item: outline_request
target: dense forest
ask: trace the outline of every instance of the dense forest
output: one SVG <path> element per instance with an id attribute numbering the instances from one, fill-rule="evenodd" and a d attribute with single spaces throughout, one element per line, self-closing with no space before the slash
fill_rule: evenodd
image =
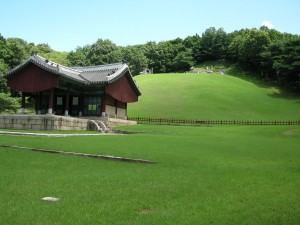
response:
<path id="1" fill-rule="evenodd" d="M 83 66 L 104 64 L 122 61 L 127 62 L 133 75 L 137 75 L 146 68 L 155 72 L 153 73 L 184 72 L 189 71 L 192 66 L 196 66 L 206 61 L 223 60 L 237 66 L 243 70 L 251 72 L 252 76 L 256 76 L 263 80 L 275 82 L 279 85 L 294 88 L 300 89 L 300 36 L 286 33 L 282 33 L 274 29 L 269 29 L 263 26 L 259 29 L 244 29 L 230 33 L 226 33 L 222 28 L 217 29 L 213 27 L 206 29 L 202 35 L 197 35 L 189 36 L 184 39 L 179 38 L 167 41 L 162 41 L 158 43 L 150 41 L 145 44 L 122 47 L 115 44 L 110 40 L 98 39 L 95 43 L 77 48 L 73 51 L 69 52 L 59 52 L 54 50 L 47 44 L 39 44 L 29 43 L 20 38 L 5 38 L 0 33 L 0 93 L 8 92 L 5 79 L 5 73 L 11 68 L 17 65 L 25 59 L 34 51 L 40 55 L 51 60 L 67 66 Z"/>

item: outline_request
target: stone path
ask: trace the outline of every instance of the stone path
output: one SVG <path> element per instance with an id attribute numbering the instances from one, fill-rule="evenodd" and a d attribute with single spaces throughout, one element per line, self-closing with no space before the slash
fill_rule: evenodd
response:
<path id="1" fill-rule="evenodd" d="M 60 137 L 77 136 L 92 136 L 109 135 L 113 135 L 113 133 L 109 133 L 85 134 L 75 134 L 77 133 L 71 134 L 56 134 L 44 133 L 40 133 L 22 132 L 16 132 L 4 131 L 0 131 L 0 136 L 1 134 L 5 135 L 9 135 L 24 136 L 41 136 L 56 137 Z"/>

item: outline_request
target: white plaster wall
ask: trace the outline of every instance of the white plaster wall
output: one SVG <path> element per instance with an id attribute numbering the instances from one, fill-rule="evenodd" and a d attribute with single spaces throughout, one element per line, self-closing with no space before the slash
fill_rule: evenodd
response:
<path id="1" fill-rule="evenodd" d="M 108 116 L 108 117 L 113 118 L 115 118 L 115 107 L 114 106 L 106 105 L 106 112 Z"/>
<path id="2" fill-rule="evenodd" d="M 121 108 L 117 108 L 117 115 L 115 115 L 115 108 L 114 106 L 106 105 L 106 112 L 109 118 L 113 118 L 126 119 L 126 109 Z"/>
<path id="3" fill-rule="evenodd" d="M 120 108 L 118 108 L 117 113 L 117 118 L 124 119 L 126 119 L 126 109 Z"/>

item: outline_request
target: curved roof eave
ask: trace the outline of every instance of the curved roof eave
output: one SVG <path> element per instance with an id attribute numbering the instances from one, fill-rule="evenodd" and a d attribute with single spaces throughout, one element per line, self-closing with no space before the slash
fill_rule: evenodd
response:
<path id="1" fill-rule="evenodd" d="M 138 95 L 142 95 L 132 76 L 128 66 L 126 63 L 119 63 L 103 65 L 87 67 L 76 67 L 70 68 L 57 63 L 53 62 L 38 55 L 32 55 L 26 60 L 20 64 L 9 71 L 6 75 L 8 77 L 12 75 L 25 67 L 31 63 L 42 69 L 43 69 L 51 73 L 82 84 L 89 85 L 104 85 L 112 83 L 116 81 L 124 75 L 128 77 L 130 84 Z M 99 80 L 94 80 L 96 81 L 91 80 L 87 77 L 83 76 L 83 71 L 90 71 L 97 70 L 100 68 L 109 71 L 116 69 L 116 71 L 111 74 L 108 74 L 105 79 Z"/>
<path id="2" fill-rule="evenodd" d="M 27 65 L 31 62 L 32 58 L 32 55 L 31 57 L 24 61 L 22 63 L 15 67 L 9 70 L 6 74 L 7 77 L 15 73 L 26 66 Z"/>
<path id="3" fill-rule="evenodd" d="M 47 60 L 39 56 L 35 55 L 31 56 L 26 60 L 20 64 L 9 71 L 6 75 L 8 77 L 12 75 L 25 67 L 30 64 L 32 64 L 53 74 L 55 74 L 66 78 L 80 83 L 88 84 L 88 81 L 87 81 L 79 75 L 80 73 L 79 71 L 73 70 L 56 63 L 49 61 L 52 65 L 49 64 L 43 60 Z M 70 73 L 74 73 L 71 75 L 67 75 L 65 74 L 68 69 Z M 76 77 L 73 76 L 78 76 L 78 80 Z M 67 70 L 64 72 L 61 70 Z M 54 63 L 55 65 L 54 67 L 53 65 Z"/>
<path id="4" fill-rule="evenodd" d="M 129 81 L 131 85 L 136 92 L 136 93 L 139 97 L 141 94 L 141 92 L 135 82 L 132 76 L 129 68 L 127 64 L 123 64 L 125 65 L 120 69 L 124 69 L 123 70 L 118 72 L 118 74 L 112 74 L 114 75 L 113 77 L 109 77 L 108 82 L 109 84 L 114 82 L 127 73 L 127 75 L 126 75 L 129 79 Z"/>
<path id="5" fill-rule="evenodd" d="M 127 65 L 128 64 L 124 64 L 120 69 L 113 74 L 107 77 L 107 79 L 108 83 L 112 83 L 117 80 L 122 76 L 128 71 L 129 71 L 129 69 Z"/>

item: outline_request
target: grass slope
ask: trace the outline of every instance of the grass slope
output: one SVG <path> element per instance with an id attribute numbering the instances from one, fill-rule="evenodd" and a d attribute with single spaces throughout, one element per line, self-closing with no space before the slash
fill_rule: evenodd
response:
<path id="1" fill-rule="evenodd" d="M 141 89 L 142 95 L 137 103 L 129 104 L 128 109 L 128 116 L 154 117 L 171 118 L 204 119 L 245 120 L 295 120 L 300 118 L 300 97 L 294 96 L 288 93 L 284 93 L 279 88 L 259 86 L 251 82 L 235 77 L 226 75 L 212 74 L 156 74 L 152 75 L 141 75 L 134 78 Z"/>
<path id="2" fill-rule="evenodd" d="M 67 137 L 63 138 L 43 137 L 17 137 L 0 135 L 1 144 L 114 155 L 157 160 L 158 164 L 146 165 L 84 158 L 0 148 L 0 224 L 11 225 L 41 224 L 45 225 L 104 224 L 116 225 L 139 224 L 225 224 L 247 224 L 251 225 L 262 224 L 269 225 L 278 224 L 295 225 L 300 223 L 300 150 L 300 126 L 249 126 L 183 127 L 137 125 L 125 128 L 131 130 L 148 132 L 143 134 L 90 137 Z M 46 196 L 60 197 L 60 202 L 45 202 L 40 199 Z"/>

